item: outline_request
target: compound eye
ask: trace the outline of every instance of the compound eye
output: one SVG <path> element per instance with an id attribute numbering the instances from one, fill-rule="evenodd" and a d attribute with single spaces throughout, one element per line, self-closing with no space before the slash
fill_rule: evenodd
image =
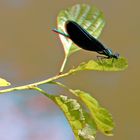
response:
<path id="1" fill-rule="evenodd" d="M 119 58 L 120 54 L 116 52 L 114 55 L 117 57 L 115 58 Z"/>

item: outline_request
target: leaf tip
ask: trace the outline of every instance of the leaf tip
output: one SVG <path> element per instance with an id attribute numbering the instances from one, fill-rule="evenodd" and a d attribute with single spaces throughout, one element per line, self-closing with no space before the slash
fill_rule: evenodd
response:
<path id="1" fill-rule="evenodd" d="M 2 78 L 0 78 L 0 87 L 4 87 L 12 85 L 11 84 L 11 83 Z"/>

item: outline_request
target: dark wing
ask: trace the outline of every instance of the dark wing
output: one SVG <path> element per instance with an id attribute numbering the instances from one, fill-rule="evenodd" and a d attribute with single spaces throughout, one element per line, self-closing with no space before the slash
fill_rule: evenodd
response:
<path id="1" fill-rule="evenodd" d="M 92 36 L 83 28 L 78 24 L 76 22 L 72 21 L 67 21 L 66 23 L 66 27 L 67 33 L 68 33 L 71 40 L 77 45 L 81 48 L 87 50 L 91 51 L 95 51 L 102 54 L 103 53 L 104 55 L 104 51 L 102 51 L 107 49 L 97 40 L 97 39 Z"/>

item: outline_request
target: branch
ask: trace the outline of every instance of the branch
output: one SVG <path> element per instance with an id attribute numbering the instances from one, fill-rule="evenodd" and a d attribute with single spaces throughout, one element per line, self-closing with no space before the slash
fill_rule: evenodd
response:
<path id="1" fill-rule="evenodd" d="M 74 70 L 73 72 L 72 70 L 68 72 L 60 75 L 57 75 L 48 79 L 41 81 L 26 85 L 22 86 L 15 87 L 7 89 L 1 90 L 0 89 L 0 94 L 6 93 L 9 92 L 17 91 L 22 90 L 28 90 L 35 89 L 35 87 L 48 83 L 63 77 L 65 77 L 69 75 L 73 74 Z"/>

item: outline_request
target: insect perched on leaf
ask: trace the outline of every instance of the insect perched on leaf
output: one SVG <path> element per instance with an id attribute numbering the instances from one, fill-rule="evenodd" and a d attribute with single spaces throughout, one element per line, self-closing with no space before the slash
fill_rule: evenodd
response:
<path id="1" fill-rule="evenodd" d="M 113 58 L 117 59 L 119 58 L 119 54 L 117 53 L 113 53 L 111 49 L 107 48 L 94 37 L 91 35 L 82 27 L 77 23 L 74 21 L 68 20 L 65 24 L 65 26 L 67 34 L 64 34 L 66 33 L 59 31 L 61 30 L 53 29 L 53 31 L 62 35 L 72 40 L 76 45 L 85 50 L 92 51 L 96 52 L 105 56 L 107 56 L 103 58 Z"/>

